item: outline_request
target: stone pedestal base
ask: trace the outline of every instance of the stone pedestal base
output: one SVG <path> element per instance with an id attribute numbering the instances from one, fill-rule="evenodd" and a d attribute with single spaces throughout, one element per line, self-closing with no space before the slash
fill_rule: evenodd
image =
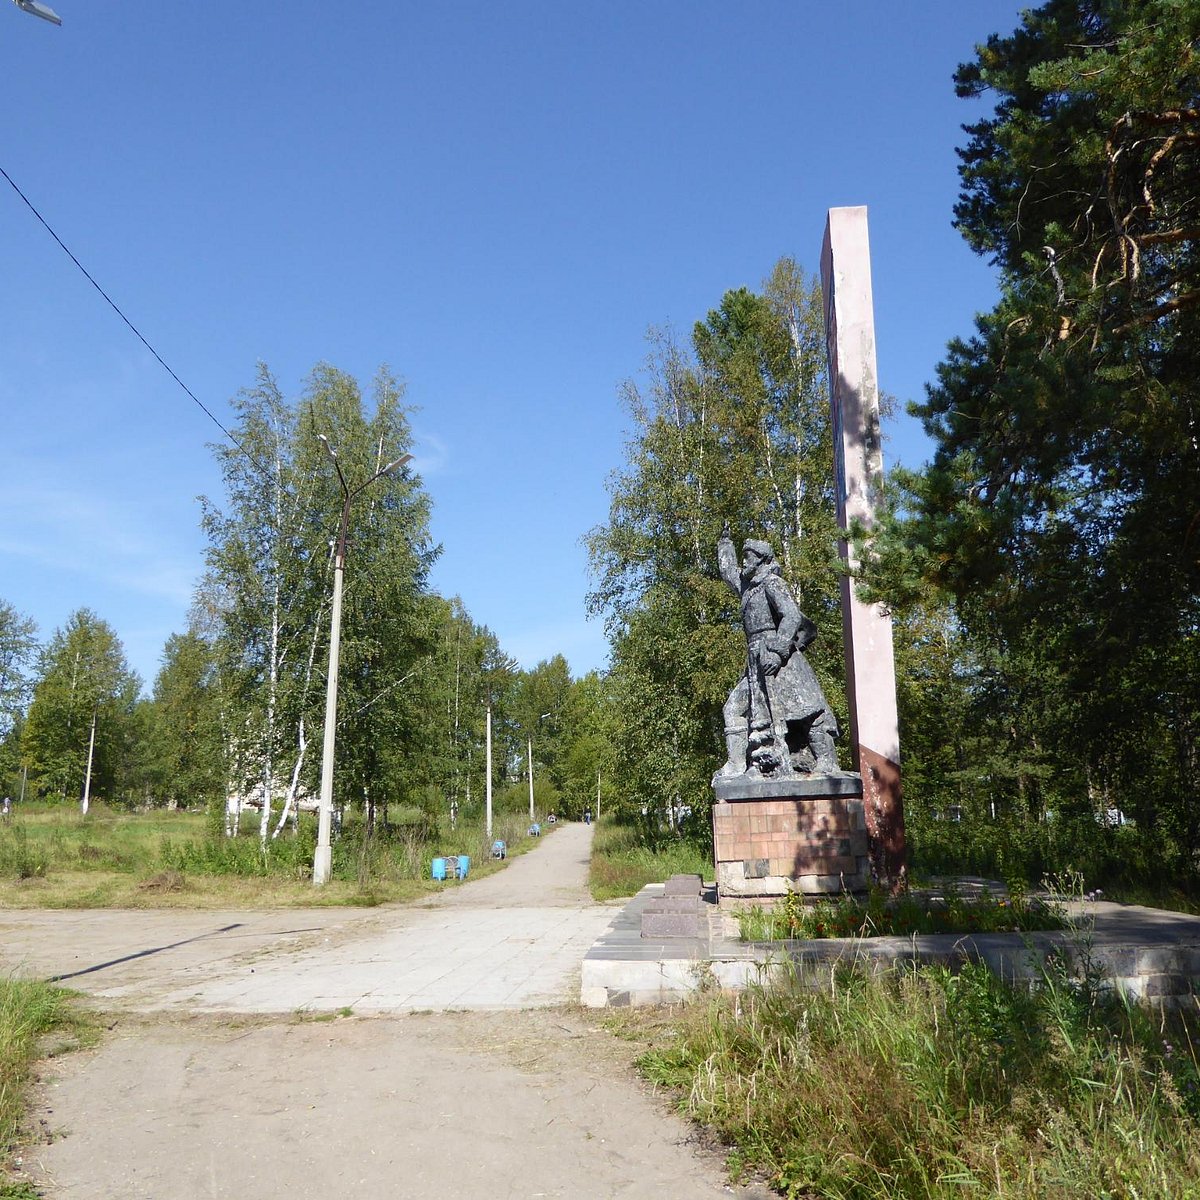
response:
<path id="1" fill-rule="evenodd" d="M 870 882 L 869 853 L 860 776 L 850 774 L 782 779 L 748 779 L 742 776 L 714 779 L 716 802 L 713 809 L 714 849 L 718 893 L 730 897 L 772 897 L 794 892 L 816 896 L 866 890 Z"/>

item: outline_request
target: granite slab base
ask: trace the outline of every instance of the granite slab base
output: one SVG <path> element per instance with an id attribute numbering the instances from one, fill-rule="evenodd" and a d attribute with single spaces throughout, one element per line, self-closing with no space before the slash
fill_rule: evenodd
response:
<path id="1" fill-rule="evenodd" d="M 968 962 L 981 962 L 1006 981 L 1036 987 L 1052 961 L 1073 976 L 1099 970 L 1103 986 L 1132 1002 L 1156 1009 L 1195 1009 L 1200 1002 L 1200 917 L 1104 902 L 1070 904 L 1067 911 L 1074 927 L 1066 931 L 1016 934 L 939 935 L 810 941 L 741 942 L 734 918 L 711 920 L 707 938 L 642 937 L 645 907 L 665 897 L 664 884 L 646 886 L 616 914 L 607 931 L 594 943 L 581 964 L 581 1005 L 593 1008 L 682 1003 L 709 989 L 734 991 L 786 979 L 807 987 L 828 987 L 840 967 L 885 971 L 903 965 L 943 965 L 955 971 Z"/>

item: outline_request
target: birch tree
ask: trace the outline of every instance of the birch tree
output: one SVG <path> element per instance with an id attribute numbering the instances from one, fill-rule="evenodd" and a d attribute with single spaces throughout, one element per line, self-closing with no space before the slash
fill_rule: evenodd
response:
<path id="1" fill-rule="evenodd" d="M 31 673 L 37 650 L 36 625 L 32 620 L 23 616 L 9 603 L 0 600 L 0 788 L 7 794 L 15 791 L 17 778 L 20 774 L 20 725 L 28 702 L 32 684 Z"/>
<path id="2" fill-rule="evenodd" d="M 225 503 L 205 502 L 204 527 L 209 539 L 207 587 L 219 610 L 218 669 L 229 684 L 231 738 L 240 748 L 232 760 L 243 764 L 230 786 L 261 794 L 260 837 L 266 847 L 277 797 L 282 799 L 277 835 L 305 792 L 315 792 L 316 768 L 310 748 L 311 730 L 320 728 L 328 654 L 331 550 L 343 506 L 340 485 L 317 436 L 327 436 L 349 481 L 364 479 L 408 449 L 412 440 L 400 384 L 384 369 L 375 378 L 369 409 L 354 378 L 322 363 L 315 368 L 300 399 L 289 402 L 266 367 L 260 367 L 257 384 L 238 398 L 237 446 L 215 448 L 225 481 Z M 428 534 L 429 501 L 417 476 L 406 469 L 381 479 L 352 506 L 342 625 L 342 659 L 339 679 L 337 803 L 364 803 L 373 815 L 375 798 L 408 786 L 410 753 L 399 753 L 414 728 L 407 689 L 432 651 L 437 622 L 424 584 L 437 551 Z"/>
<path id="3" fill-rule="evenodd" d="M 22 757 L 29 767 L 31 783 L 41 795 L 78 798 L 85 814 L 91 797 L 116 798 L 127 729 L 140 689 L 140 680 L 128 667 L 121 644 L 112 628 L 88 609 L 79 609 L 54 634 L 42 654 L 28 716 L 22 732 Z"/>
<path id="4" fill-rule="evenodd" d="M 0 600 L 0 740 L 7 737 L 15 720 L 23 711 L 28 701 L 31 684 L 30 671 L 37 650 L 36 625 L 32 620 L 23 616 L 9 603 Z"/>
<path id="5" fill-rule="evenodd" d="M 694 327 L 689 348 L 662 332 L 652 332 L 646 384 L 627 383 L 622 394 L 632 422 L 625 465 L 610 480 L 610 520 L 587 535 L 593 575 L 589 609 L 605 617 L 613 647 L 612 696 L 622 714 L 617 731 L 618 757 L 627 764 L 627 803 L 637 811 L 707 810 L 707 785 L 721 745 L 720 709 L 745 652 L 734 603 L 716 573 L 715 544 L 726 521 L 738 536 L 771 540 L 790 583 L 822 633 L 810 654 L 835 707 L 842 691 L 840 621 L 837 615 L 836 533 L 832 492 L 832 448 L 819 287 L 788 258 L 777 263 L 759 295 L 743 288 L 727 292 L 718 307 Z"/>
<path id="6" fill-rule="evenodd" d="M 225 675 L 232 685 L 238 721 L 233 735 L 244 751 L 237 757 L 245 773 L 228 782 L 242 793 L 256 788 L 261 799 L 260 840 L 266 843 L 284 738 L 283 708 L 296 700 L 289 690 L 289 665 L 296 655 L 296 639 L 313 615 L 309 599 L 312 591 L 302 569 L 321 539 L 306 507 L 314 485 L 298 473 L 292 459 L 298 418 L 265 365 L 260 364 L 255 387 L 242 392 L 235 401 L 237 446 L 213 446 L 227 491 L 224 508 L 204 497 L 202 525 L 209 539 L 207 569 L 222 598 L 220 654 Z"/>

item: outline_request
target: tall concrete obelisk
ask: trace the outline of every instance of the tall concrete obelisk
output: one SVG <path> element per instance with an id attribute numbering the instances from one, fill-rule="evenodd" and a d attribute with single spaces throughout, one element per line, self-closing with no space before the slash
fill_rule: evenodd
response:
<path id="1" fill-rule="evenodd" d="M 867 215 L 865 206 L 829 209 L 821 261 L 835 456 L 835 481 L 839 524 L 845 532 L 856 519 L 868 530 L 873 524 L 883 471 Z M 848 699 L 855 768 L 861 773 L 866 824 L 871 843 L 872 868 L 880 882 L 893 888 L 903 882 L 905 871 L 905 837 L 901 797 L 895 671 L 890 615 L 879 605 L 861 602 L 855 591 L 853 549 L 844 538 L 839 549 L 851 572 L 841 580 Z"/>

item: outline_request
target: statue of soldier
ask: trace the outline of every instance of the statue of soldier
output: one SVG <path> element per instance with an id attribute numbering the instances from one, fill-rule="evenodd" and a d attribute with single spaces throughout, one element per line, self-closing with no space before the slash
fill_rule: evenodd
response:
<path id="1" fill-rule="evenodd" d="M 728 759 L 717 776 L 754 775 L 790 775 L 797 769 L 818 775 L 839 773 L 835 747 L 838 727 L 814 672 L 803 651 L 816 638 L 816 627 L 801 611 L 778 566 L 770 544 L 753 538 L 744 543 L 740 572 L 727 526 L 718 542 L 718 562 L 722 578 L 740 598 L 742 619 L 747 641 L 746 669 L 723 707 Z"/>

